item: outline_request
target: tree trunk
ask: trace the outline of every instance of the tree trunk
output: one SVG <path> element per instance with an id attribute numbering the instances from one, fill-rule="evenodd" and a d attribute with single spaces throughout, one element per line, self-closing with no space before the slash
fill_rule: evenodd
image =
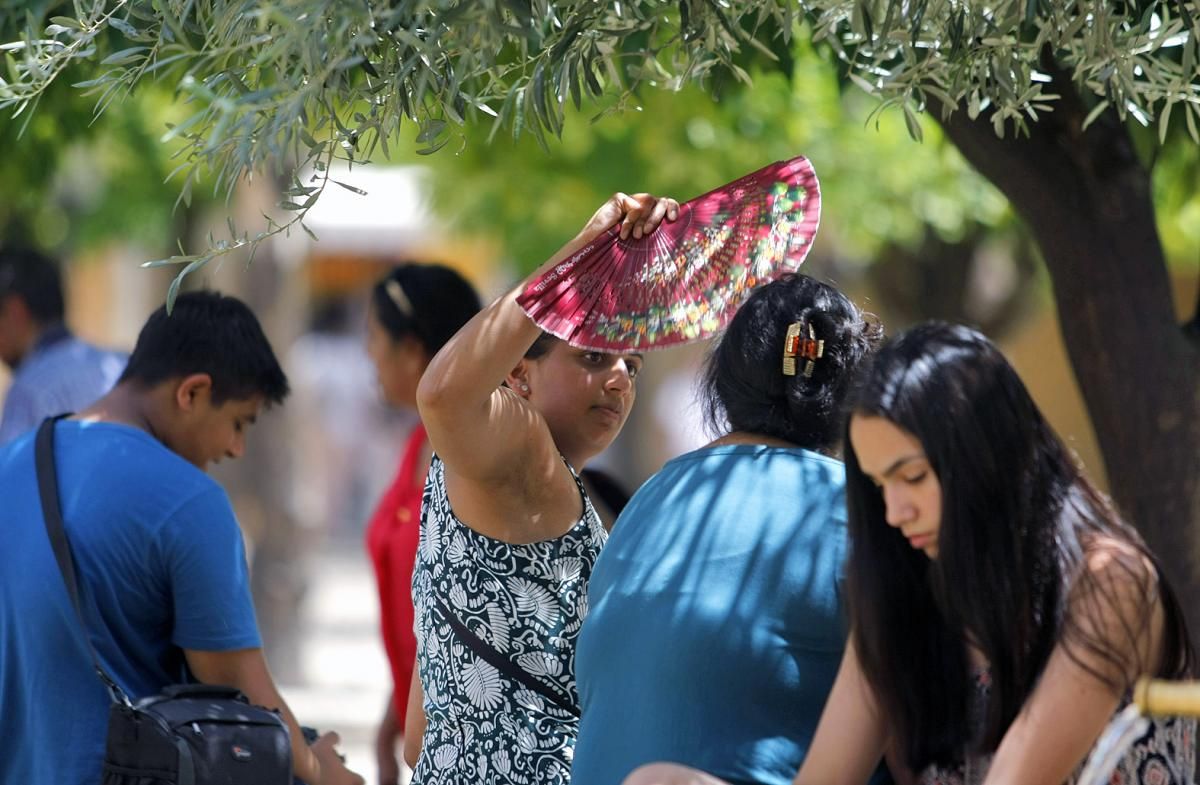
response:
<path id="1" fill-rule="evenodd" d="M 1064 96 L 1054 111 L 1029 125 L 1029 135 L 996 138 L 988 115 L 971 121 L 962 110 L 941 121 L 946 134 L 971 163 L 1005 193 L 1036 238 L 1052 279 L 1061 332 L 1104 458 L 1114 499 L 1127 519 L 1137 527 L 1162 562 L 1183 606 L 1194 639 L 1200 639 L 1200 444 L 1200 330 L 1178 325 L 1173 311 L 1169 278 L 1155 220 L 1149 174 L 1136 156 L 1129 133 L 1111 108 L 1084 131 L 1081 127 L 1087 112 L 1070 80 L 1056 73 L 1053 92 Z"/>

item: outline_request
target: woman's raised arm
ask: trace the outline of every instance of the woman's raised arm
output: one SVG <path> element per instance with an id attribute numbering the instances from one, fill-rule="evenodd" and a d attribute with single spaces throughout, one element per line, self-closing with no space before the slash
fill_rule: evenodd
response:
<path id="1" fill-rule="evenodd" d="M 419 410 L 434 449 L 458 475 L 476 481 L 488 482 L 520 468 L 512 462 L 533 435 L 544 431 L 533 426 L 539 418 L 521 398 L 500 386 L 509 372 L 513 370 L 541 332 L 515 302 L 525 287 L 523 283 L 485 308 L 469 322 L 433 357 L 416 391 Z M 620 221 L 622 237 L 639 237 L 653 230 L 664 218 L 675 219 L 679 205 L 670 199 L 658 199 L 645 193 L 632 196 L 617 193 L 598 209 L 580 233 L 546 262 L 532 277 L 537 276 L 570 256 Z"/>

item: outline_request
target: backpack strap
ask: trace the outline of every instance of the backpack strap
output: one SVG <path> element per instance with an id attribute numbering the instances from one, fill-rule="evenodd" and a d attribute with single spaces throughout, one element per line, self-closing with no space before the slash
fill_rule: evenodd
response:
<path id="1" fill-rule="evenodd" d="M 43 420 L 35 438 L 35 463 L 41 504 L 46 531 L 68 594 L 77 617 L 96 672 L 106 687 L 113 701 L 132 707 L 130 699 L 102 667 L 88 633 L 82 611 L 73 559 L 64 527 L 61 509 L 54 449 L 54 434 L 56 422 L 69 415 L 65 414 Z"/>
<path id="2" fill-rule="evenodd" d="M 536 678 L 509 658 L 488 644 L 466 626 L 435 592 L 432 598 L 459 640 L 478 657 L 487 662 L 511 680 L 540 695 L 577 719 L 581 716 L 579 707 Z"/>

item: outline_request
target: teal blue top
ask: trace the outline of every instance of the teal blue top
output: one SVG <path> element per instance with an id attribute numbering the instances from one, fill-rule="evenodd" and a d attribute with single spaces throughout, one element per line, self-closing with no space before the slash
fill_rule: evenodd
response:
<path id="1" fill-rule="evenodd" d="M 736 445 L 702 449 L 670 461 L 637 492 L 619 519 L 594 569 L 588 594 L 590 609 L 578 642 L 576 670 L 583 714 L 572 773 L 572 785 L 614 785 L 644 762 L 673 761 L 701 769 L 733 783 L 789 785 L 802 762 L 839 665 L 846 633 L 839 583 L 847 547 L 843 464 L 802 449 Z"/>

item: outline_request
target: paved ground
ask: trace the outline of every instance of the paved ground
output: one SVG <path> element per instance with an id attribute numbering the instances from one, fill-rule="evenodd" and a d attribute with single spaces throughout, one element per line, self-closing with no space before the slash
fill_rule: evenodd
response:
<path id="1" fill-rule="evenodd" d="M 390 680 L 387 664 L 378 635 L 378 607 L 370 565 L 358 541 L 344 543 L 330 542 L 314 560 L 313 575 L 301 614 L 300 678 L 281 684 L 282 692 L 301 722 L 322 729 L 335 729 L 342 738 L 341 750 L 347 757 L 347 765 L 364 776 L 369 784 L 377 783 L 373 746 L 374 726 L 381 714 Z"/>

